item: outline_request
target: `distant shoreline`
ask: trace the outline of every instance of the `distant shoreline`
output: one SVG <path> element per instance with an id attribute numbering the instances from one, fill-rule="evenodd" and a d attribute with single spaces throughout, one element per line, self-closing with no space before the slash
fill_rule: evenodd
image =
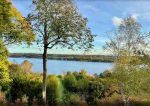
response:
<path id="1" fill-rule="evenodd" d="M 62 60 L 75 61 L 79 61 L 94 62 L 114 62 L 115 57 L 114 56 L 106 55 L 81 55 L 67 54 L 48 54 L 48 59 L 55 60 Z M 18 58 L 22 57 L 29 58 L 42 58 L 42 54 L 28 53 L 11 53 L 9 57 Z"/>

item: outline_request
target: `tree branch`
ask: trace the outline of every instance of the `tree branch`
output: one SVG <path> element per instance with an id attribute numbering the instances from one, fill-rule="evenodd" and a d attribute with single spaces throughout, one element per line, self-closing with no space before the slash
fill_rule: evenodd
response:
<path id="1" fill-rule="evenodd" d="M 48 41 L 48 46 L 52 43 L 56 41 L 56 43 L 58 39 L 59 41 L 60 37 L 59 35 L 57 38 L 49 42 Z"/>

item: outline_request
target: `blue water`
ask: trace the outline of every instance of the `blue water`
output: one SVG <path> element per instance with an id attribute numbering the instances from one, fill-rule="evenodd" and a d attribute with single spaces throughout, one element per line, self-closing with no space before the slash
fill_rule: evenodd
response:
<path id="1" fill-rule="evenodd" d="M 95 73 L 99 74 L 104 71 L 112 68 L 113 67 L 113 63 L 99 62 L 90 62 L 74 61 L 58 60 L 48 60 L 47 66 L 48 72 L 48 74 L 62 74 L 68 71 L 72 72 L 75 71 L 79 72 L 79 71 L 83 69 L 87 71 L 88 74 L 95 74 Z M 25 60 L 26 60 L 30 61 L 33 65 L 32 70 L 35 72 L 42 72 L 42 59 L 30 58 L 9 58 L 9 61 L 20 64 Z"/>

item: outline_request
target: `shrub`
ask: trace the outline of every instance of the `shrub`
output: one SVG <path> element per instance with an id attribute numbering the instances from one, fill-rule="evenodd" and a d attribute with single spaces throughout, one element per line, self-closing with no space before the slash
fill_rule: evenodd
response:
<path id="1" fill-rule="evenodd" d="M 36 98 L 40 103 L 41 101 L 41 96 L 42 98 L 41 94 L 42 90 L 41 86 L 42 88 L 42 83 L 41 76 L 39 74 L 33 73 L 27 73 L 22 69 L 20 65 L 16 64 L 12 64 L 9 68 L 10 72 L 10 76 L 12 79 L 13 80 L 11 85 L 10 90 L 8 93 L 8 99 L 12 101 L 13 102 L 14 102 L 18 99 L 22 99 L 23 96 L 27 96 L 29 104 L 32 104 L 33 99 Z"/>
<path id="2" fill-rule="evenodd" d="M 5 101 L 5 93 L 0 91 L 0 105 L 4 103 Z"/>
<path id="3" fill-rule="evenodd" d="M 35 99 L 39 102 L 37 103 L 40 104 L 42 103 L 42 92 L 41 94 L 42 90 L 42 82 L 38 80 L 28 80 L 26 83 L 26 85 L 24 89 L 25 89 L 25 93 L 28 98 L 28 104 L 32 104 L 34 98 L 37 98 Z"/>
<path id="4" fill-rule="evenodd" d="M 0 90 L 5 91 L 7 91 L 9 89 L 10 85 L 10 84 L 12 81 L 9 75 L 9 71 L 8 68 L 9 64 L 8 61 L 4 61 L 0 59 L 0 86 L 2 89 Z"/>
<path id="5" fill-rule="evenodd" d="M 68 103 L 69 106 L 72 105 L 76 105 L 80 103 L 80 96 L 74 93 L 67 93 L 65 96 L 64 100 L 67 106 Z"/>
<path id="6" fill-rule="evenodd" d="M 24 60 L 22 64 L 21 63 L 21 68 L 22 68 L 24 72 L 28 73 L 32 72 L 32 65 L 28 60 Z"/>
<path id="7" fill-rule="evenodd" d="M 14 102 L 18 99 L 21 99 L 25 94 L 25 93 L 26 79 L 20 76 L 17 76 L 13 78 L 13 81 L 11 85 L 10 92 L 10 97 L 8 98 L 11 98 L 11 101 Z"/>
<path id="8" fill-rule="evenodd" d="M 89 104 L 95 101 L 96 100 L 101 98 L 102 94 L 104 91 L 104 85 L 100 82 L 96 81 L 93 81 L 89 82 L 89 84 L 87 94 L 88 94 L 86 99 Z"/>
<path id="9" fill-rule="evenodd" d="M 57 76 L 48 76 L 47 81 L 47 98 L 48 104 L 55 105 L 61 102 L 62 102 L 63 90 L 62 84 L 60 80 Z"/>
<path id="10" fill-rule="evenodd" d="M 65 76 L 64 77 L 63 84 L 65 89 L 70 92 L 76 92 L 76 88 L 77 82 L 76 78 L 73 74 L 69 74 Z"/>

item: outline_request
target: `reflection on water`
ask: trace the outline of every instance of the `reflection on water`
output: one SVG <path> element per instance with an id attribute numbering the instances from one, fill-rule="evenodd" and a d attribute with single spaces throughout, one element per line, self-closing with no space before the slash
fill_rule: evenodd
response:
<path id="1" fill-rule="evenodd" d="M 113 64 L 114 63 L 98 62 L 90 62 L 74 61 L 58 60 L 48 60 L 48 64 L 47 66 L 49 75 L 50 74 L 63 74 L 65 72 L 70 71 L 74 72 L 72 71 L 79 71 L 83 69 L 87 71 L 88 74 L 93 74 L 97 73 L 98 74 L 104 71 L 112 68 Z M 24 60 L 28 60 L 29 61 L 33 64 L 33 68 L 34 72 L 42 72 L 42 59 L 28 58 L 9 58 L 9 61 L 14 62 L 19 64 L 23 62 Z"/>

